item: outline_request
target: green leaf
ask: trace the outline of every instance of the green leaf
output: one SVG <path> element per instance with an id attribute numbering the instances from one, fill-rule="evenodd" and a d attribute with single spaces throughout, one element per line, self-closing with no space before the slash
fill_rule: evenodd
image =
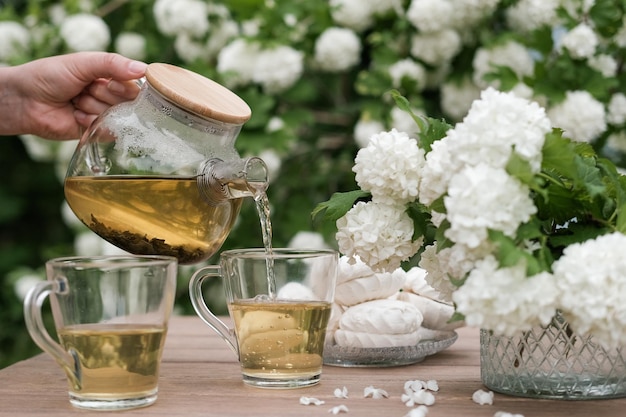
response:
<path id="1" fill-rule="evenodd" d="M 420 116 L 415 114 L 412 110 L 410 102 L 402 95 L 396 90 L 390 90 L 389 93 L 395 101 L 397 107 L 406 112 L 411 116 L 418 126 L 420 132 L 425 132 L 428 128 L 428 123 L 426 119 Z"/>
<path id="2" fill-rule="evenodd" d="M 596 224 L 587 224 L 583 223 L 569 222 L 561 232 L 550 236 L 549 241 L 550 246 L 556 248 L 563 248 L 572 244 L 581 243 L 589 239 L 593 239 L 610 231 L 609 229 L 600 227 Z"/>
<path id="3" fill-rule="evenodd" d="M 513 267 L 517 265 L 522 261 L 525 261 L 526 267 L 526 272 L 527 276 L 532 276 L 547 269 L 548 267 L 542 263 L 524 248 L 518 246 L 514 240 L 503 233 L 499 231 L 489 230 L 489 238 L 497 247 L 495 254 L 501 267 Z"/>
<path id="4" fill-rule="evenodd" d="M 605 188 L 600 171 L 595 164 L 595 158 L 587 158 L 577 157 L 575 160 L 578 172 L 578 176 L 574 179 L 580 182 L 577 186 L 581 186 L 585 188 L 590 197 L 594 197 L 602 194 L 605 190 Z"/>
<path id="5" fill-rule="evenodd" d="M 419 136 L 419 144 L 420 148 L 425 150 L 426 153 L 430 152 L 433 143 L 445 137 L 447 132 L 451 127 L 445 120 L 441 119 L 428 118 L 428 126 L 426 132 L 422 132 Z"/>
<path id="6" fill-rule="evenodd" d="M 437 251 L 447 248 L 452 247 L 455 243 L 445 236 L 445 231 L 450 228 L 450 223 L 446 218 L 440 225 L 436 230 L 435 235 L 435 240 L 437 243 Z"/>
<path id="7" fill-rule="evenodd" d="M 515 177 L 528 186 L 531 187 L 535 185 L 534 174 L 528 161 L 520 157 L 517 153 L 513 152 L 510 157 L 507 163 L 506 168 L 507 173 Z"/>
<path id="8" fill-rule="evenodd" d="M 499 81 L 500 85 L 500 89 L 503 91 L 509 91 L 513 89 L 519 82 L 518 76 L 514 70 L 507 66 L 496 66 L 493 70 L 487 73 L 483 78 L 486 81 L 490 82 L 495 81 Z"/>
<path id="9" fill-rule="evenodd" d="M 360 190 L 355 190 L 350 192 L 340 193 L 334 193 L 328 201 L 318 204 L 312 212 L 312 217 L 314 218 L 321 213 L 324 212 L 324 220 L 329 221 L 335 221 L 343 216 L 351 209 L 355 202 L 359 199 L 367 198 L 370 194 L 367 192 Z"/>
<path id="10" fill-rule="evenodd" d="M 616 230 L 624 234 L 626 234 L 626 204 L 621 204 L 617 209 Z"/>
<path id="11" fill-rule="evenodd" d="M 434 236 L 435 231 L 430 220 L 431 220 L 431 216 L 427 208 L 420 204 L 414 202 L 407 205 L 407 213 L 414 223 L 413 242 L 423 236 L 425 242 L 430 242 L 434 241 L 435 235 Z"/>
<path id="12" fill-rule="evenodd" d="M 543 155 L 542 168 L 548 171 L 555 171 L 573 179 L 577 174 L 577 169 L 574 161 L 577 156 L 574 145 L 571 140 L 567 139 L 562 136 L 562 131 L 556 129 L 547 134 L 542 151 Z"/>
<path id="13" fill-rule="evenodd" d="M 623 6 L 623 2 L 620 0 L 595 0 L 589 12 L 589 16 L 594 23 L 594 28 L 605 37 L 609 38 L 615 35 L 622 26 Z"/>

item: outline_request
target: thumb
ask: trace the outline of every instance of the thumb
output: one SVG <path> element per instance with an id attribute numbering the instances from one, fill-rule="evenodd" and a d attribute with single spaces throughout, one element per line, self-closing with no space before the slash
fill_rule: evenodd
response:
<path id="1" fill-rule="evenodd" d="M 68 67 L 75 76 L 80 80 L 89 83 L 95 79 L 102 78 L 112 79 L 122 81 L 132 80 L 144 76 L 147 64 L 142 62 L 130 59 L 118 54 L 103 52 L 78 52 L 67 55 L 68 61 Z"/>

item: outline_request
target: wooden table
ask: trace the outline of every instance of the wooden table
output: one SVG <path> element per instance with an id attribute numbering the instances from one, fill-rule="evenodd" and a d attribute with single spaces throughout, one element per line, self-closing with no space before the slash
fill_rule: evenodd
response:
<path id="1" fill-rule="evenodd" d="M 313 387 L 291 390 L 267 390 L 244 386 L 237 361 L 225 343 L 195 316 L 172 318 L 165 348 L 159 386 L 159 398 L 155 404 L 147 408 L 118 412 L 130 416 L 180 416 L 184 417 L 237 416 L 330 416 L 329 409 L 343 403 L 350 411 L 338 415 L 349 417 L 404 417 L 410 410 L 400 399 L 405 381 L 436 379 L 439 385 L 435 404 L 429 408 L 428 417 L 469 417 L 476 416 L 491 417 L 498 411 L 522 414 L 526 417 L 542 416 L 557 417 L 609 417 L 626 416 L 626 399 L 583 401 L 532 400 L 496 394 L 493 405 L 477 405 L 471 399 L 473 391 L 484 388 L 480 382 L 479 359 L 479 339 L 477 330 L 466 328 L 458 329 L 459 339 L 452 347 L 417 364 L 390 368 L 347 368 L 324 366 L 321 383 Z M 64 373 L 48 355 L 43 354 L 0 370 L 0 416 L 44 416 L 49 417 L 78 415 L 103 417 L 107 412 L 94 412 L 76 409 L 69 404 Z M 388 391 L 389 398 L 379 399 L 363 398 L 363 389 L 370 385 Z M 326 401 L 324 405 L 299 405 L 300 396 L 313 397 Z M 348 399 L 337 399 L 333 393 L 335 388 L 348 388 Z"/>

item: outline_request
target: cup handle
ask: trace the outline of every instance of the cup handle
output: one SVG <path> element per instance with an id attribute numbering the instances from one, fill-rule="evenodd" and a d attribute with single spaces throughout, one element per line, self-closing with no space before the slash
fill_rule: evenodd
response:
<path id="1" fill-rule="evenodd" d="M 221 277 L 221 268 L 218 266 L 205 266 L 194 273 L 191 278 L 189 284 L 189 293 L 192 305 L 199 317 L 211 328 L 220 335 L 238 357 L 239 353 L 234 333 L 234 331 L 230 328 L 209 309 L 204 299 L 202 291 L 202 285 L 207 278 Z"/>
<path id="2" fill-rule="evenodd" d="M 50 336 L 44 324 L 42 316 L 42 306 L 45 299 L 52 293 L 62 294 L 67 293 L 67 282 L 65 278 L 56 278 L 58 279 L 38 283 L 28 292 L 24 300 L 24 311 L 25 323 L 28 331 L 34 342 L 44 351 L 52 356 L 56 361 L 65 371 L 67 376 L 75 390 L 80 390 L 82 385 L 81 380 L 80 362 L 72 353 L 68 352 Z"/>

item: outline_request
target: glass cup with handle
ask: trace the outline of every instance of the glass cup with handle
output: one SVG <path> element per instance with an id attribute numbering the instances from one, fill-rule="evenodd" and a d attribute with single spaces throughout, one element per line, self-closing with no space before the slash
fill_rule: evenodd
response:
<path id="1" fill-rule="evenodd" d="M 68 379 L 70 403 L 79 408 L 99 410 L 118 410 L 142 407 L 153 404 L 157 398 L 159 370 L 168 322 L 174 304 L 177 270 L 177 259 L 169 256 L 132 256 L 70 257 L 53 259 L 46 262 L 47 280 L 39 283 L 31 289 L 24 301 L 25 321 L 31 337 L 44 351 L 51 355 L 64 370 Z M 54 340 L 46 330 L 42 316 L 42 305 L 49 298 L 59 343 Z"/>
<path id="2" fill-rule="evenodd" d="M 269 256 L 265 249 L 250 249 L 230 250 L 221 253 L 219 265 L 205 267 L 195 272 L 190 281 L 190 297 L 195 311 L 206 324 L 218 333 L 237 355 L 241 366 L 244 384 L 262 388 L 296 388 L 309 386 L 319 383 L 322 371 L 324 342 L 334 296 L 339 256 L 337 252 L 332 250 L 273 249 Z M 209 309 L 203 296 L 202 285 L 208 278 L 222 277 L 230 317 L 234 323 L 234 329 L 230 328 Z"/>

